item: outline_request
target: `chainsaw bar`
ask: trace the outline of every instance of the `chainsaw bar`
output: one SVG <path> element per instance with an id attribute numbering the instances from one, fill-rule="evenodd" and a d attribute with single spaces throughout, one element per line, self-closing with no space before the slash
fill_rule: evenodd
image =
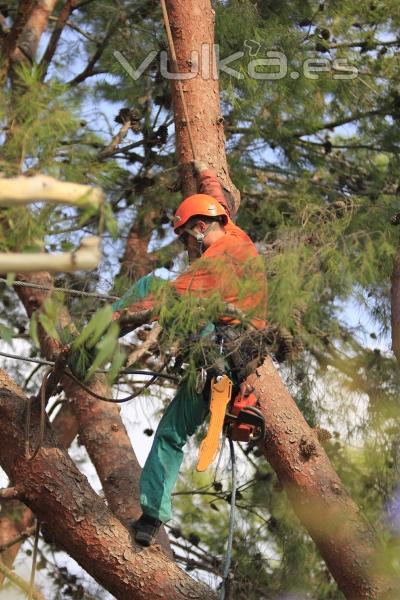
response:
<path id="1" fill-rule="evenodd" d="M 227 375 L 223 375 L 218 381 L 213 377 L 211 384 L 211 393 L 210 410 L 211 416 L 207 434 L 201 443 L 198 462 L 196 468 L 197 472 L 202 472 L 206 470 L 213 461 L 218 451 L 219 447 L 220 439 L 223 428 L 227 406 L 231 400 L 232 390 L 232 382 Z"/>

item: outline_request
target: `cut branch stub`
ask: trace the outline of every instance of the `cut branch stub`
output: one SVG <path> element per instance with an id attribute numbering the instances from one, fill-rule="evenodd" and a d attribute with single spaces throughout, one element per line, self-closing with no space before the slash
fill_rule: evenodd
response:
<path id="1" fill-rule="evenodd" d="M 82 239 L 80 246 L 76 251 L 56 254 L 49 254 L 44 252 L 38 253 L 0 253 L 0 273 L 29 273 L 45 271 L 52 273 L 63 272 L 72 272 L 80 270 L 94 270 L 98 265 L 101 257 L 100 248 L 100 238 L 96 236 L 89 236 Z"/>
<path id="2" fill-rule="evenodd" d="M 32 177 L 0 178 L 0 206 L 9 206 L 24 205 L 35 202 L 42 201 L 57 204 L 65 204 L 72 205 L 78 208 L 99 208 L 104 200 L 104 195 L 101 188 L 69 182 L 59 181 L 51 177 L 41 175 L 37 175 Z"/>

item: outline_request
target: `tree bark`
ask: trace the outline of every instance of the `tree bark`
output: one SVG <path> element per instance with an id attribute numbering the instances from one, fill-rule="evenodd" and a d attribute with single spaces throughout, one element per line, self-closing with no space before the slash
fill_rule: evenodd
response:
<path id="1" fill-rule="evenodd" d="M 157 213 L 154 209 L 145 208 L 138 211 L 143 213 L 137 216 L 129 232 L 122 261 L 119 275 L 125 277 L 132 283 L 152 270 L 154 265 L 148 252 L 148 247 L 154 227 L 154 219 Z"/>
<path id="2" fill-rule="evenodd" d="M 393 598 L 394 590 L 390 581 L 378 573 L 377 564 L 379 547 L 374 530 L 351 499 L 333 468 L 313 429 L 309 427 L 293 399 L 283 383 L 269 356 L 258 370 L 246 380 L 255 389 L 266 424 L 267 435 L 264 447 L 264 454 L 276 472 L 288 496 L 297 515 L 313 539 L 337 584 L 347 599 L 353 600 Z"/>
<path id="3" fill-rule="evenodd" d="M 37 0 L 33 9 L 20 35 L 12 37 L 12 47 L 13 51 L 10 54 L 11 61 L 19 63 L 28 60 L 33 62 L 41 37 L 47 27 L 49 18 L 54 10 L 57 0 Z M 27 4 L 26 0 L 22 0 L 21 4 Z"/>
<path id="4" fill-rule="evenodd" d="M 27 400 L 23 393 L 10 379 L 5 372 L 0 370 L 0 464 L 14 483 L 24 485 L 24 501 L 34 512 L 59 547 L 63 548 L 89 573 L 116 598 L 123 600 L 147 600 L 151 597 L 170 600 L 211 599 L 216 597 L 210 589 L 192 579 L 182 571 L 156 546 L 146 549 L 133 546 L 127 530 L 113 515 L 102 500 L 94 493 L 85 477 L 80 473 L 64 449 L 59 446 L 56 437 L 47 425 L 44 442 L 36 458 L 32 461 L 27 461 L 24 452 L 24 425 Z M 32 416 L 31 436 L 35 441 L 38 437 L 40 416 L 35 405 Z"/>
<path id="5" fill-rule="evenodd" d="M 214 46 L 214 33 L 215 15 L 210 0 L 165 0 L 172 31 L 179 69 L 179 73 L 189 73 L 192 67 L 197 73 L 194 78 L 182 81 L 184 95 L 188 109 L 190 125 L 197 159 L 202 160 L 215 169 L 224 187 L 231 193 L 233 202 L 232 212 L 236 214 L 240 201 L 240 195 L 230 179 L 225 152 L 225 135 L 220 106 L 218 74 Z M 176 80 L 171 80 L 175 122 L 177 158 L 181 171 L 182 192 L 184 197 L 197 192 L 197 188 L 190 163 L 193 158 L 186 120 Z"/>
<path id="6" fill-rule="evenodd" d="M 5 503 L 1 505 L 0 520 L 0 546 L 9 543 L 29 527 L 33 525 L 34 517 L 31 510 L 25 506 L 22 502 L 14 501 Z M 55 432 L 60 443 L 67 449 L 78 434 L 78 424 L 69 404 L 64 404 L 52 422 L 52 427 Z M 0 559 L 6 567 L 11 568 L 13 564 L 21 546 L 22 542 L 15 544 L 0 554 Z M 0 590 L 4 579 L 4 574 L 0 571 Z"/>

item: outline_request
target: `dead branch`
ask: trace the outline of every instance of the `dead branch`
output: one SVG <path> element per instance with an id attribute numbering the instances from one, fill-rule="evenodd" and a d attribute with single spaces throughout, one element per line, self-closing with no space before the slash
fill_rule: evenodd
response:
<path id="1" fill-rule="evenodd" d="M 161 327 L 157 322 L 153 327 L 151 331 L 145 341 L 136 349 L 129 354 L 126 364 L 126 368 L 137 363 L 144 358 L 147 358 L 152 355 L 152 351 L 157 343 L 157 340 L 161 332 Z"/>
<path id="2" fill-rule="evenodd" d="M 0 489 L 0 500 L 20 499 L 23 493 L 23 488 L 16 486 L 12 486 L 14 487 L 11 487 Z"/>
<path id="3" fill-rule="evenodd" d="M 29 273 L 42 271 L 46 270 L 53 273 L 58 272 L 72 272 L 80 270 L 91 270 L 96 269 L 101 259 L 100 246 L 100 238 L 97 236 L 89 236 L 82 239 L 81 243 L 78 249 L 72 252 L 67 252 L 56 254 L 51 254 L 43 252 L 39 253 L 0 253 L 0 273 Z"/>
<path id="4" fill-rule="evenodd" d="M 9 569 L 0 561 L 0 572 L 6 577 L 15 585 L 23 591 L 24 593 L 29 595 L 30 591 L 30 587 L 29 583 L 19 576 L 16 573 Z M 34 589 L 32 595 L 33 600 L 46 600 L 42 594 L 38 590 Z"/>
<path id="5" fill-rule="evenodd" d="M 72 205 L 78 208 L 89 208 L 87 207 L 99 208 L 104 200 L 104 195 L 101 189 L 96 187 L 68 182 L 59 181 L 51 177 L 40 175 L 36 175 L 32 177 L 0 178 L 0 206 L 9 206 L 24 205 L 40 201 L 45 201 L 51 203 Z"/>

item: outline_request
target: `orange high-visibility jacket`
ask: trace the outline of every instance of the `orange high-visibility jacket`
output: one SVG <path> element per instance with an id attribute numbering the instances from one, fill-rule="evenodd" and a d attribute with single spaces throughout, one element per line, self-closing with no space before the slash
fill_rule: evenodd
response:
<path id="1" fill-rule="evenodd" d="M 253 325 L 259 329 L 264 328 L 266 324 L 267 292 L 265 269 L 261 258 L 253 242 L 243 230 L 234 224 L 230 217 L 230 211 L 219 182 L 214 171 L 210 169 L 201 172 L 198 176 L 200 192 L 214 197 L 223 207 L 228 217 L 228 222 L 224 227 L 225 235 L 205 250 L 201 258 L 194 261 L 184 273 L 171 283 L 179 294 L 193 294 L 198 297 L 205 298 L 218 294 L 223 301 L 233 305 L 249 316 Z M 135 310 L 153 307 L 153 300 L 150 296 L 134 306 Z M 220 319 L 227 323 L 238 322 L 231 316 L 226 316 Z"/>

